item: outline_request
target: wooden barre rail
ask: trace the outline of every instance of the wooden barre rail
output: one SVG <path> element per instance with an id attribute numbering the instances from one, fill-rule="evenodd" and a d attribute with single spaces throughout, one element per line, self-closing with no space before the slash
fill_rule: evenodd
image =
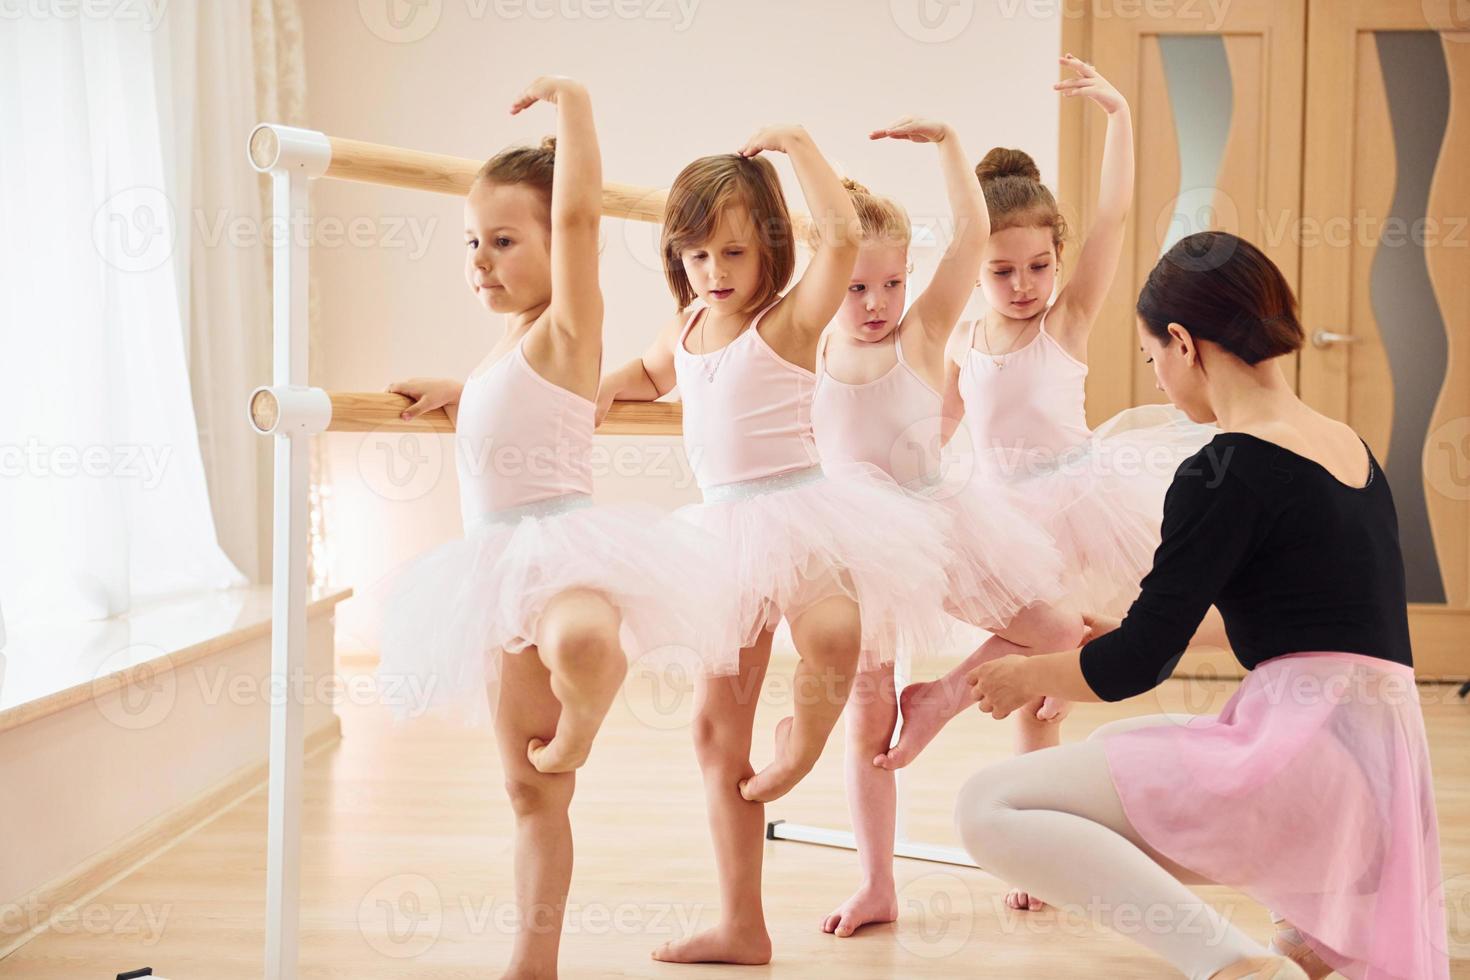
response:
<path id="1" fill-rule="evenodd" d="M 333 178 L 464 196 L 468 191 L 483 161 L 407 149 L 328 135 L 330 161 L 323 176 Z M 666 197 L 665 190 L 606 182 L 604 186 L 604 216 L 655 222 L 661 221 Z M 252 133 L 249 143 L 250 158 L 257 168 L 267 172 L 275 165 L 281 150 L 279 137 L 271 126 L 260 126 Z"/>
<path id="2" fill-rule="evenodd" d="M 454 433 L 454 427 L 443 409 L 436 409 L 410 421 L 401 420 L 400 413 L 412 403 L 412 399 L 393 393 L 328 392 L 332 415 L 325 431 L 342 432 L 397 432 Z M 677 402 L 615 402 L 607 417 L 597 429 L 599 435 L 677 435 L 681 434 L 682 406 Z M 274 396 L 267 390 L 260 390 L 252 399 L 249 407 L 252 420 L 261 431 L 269 431 L 276 425 L 278 409 Z"/>
<path id="3" fill-rule="evenodd" d="M 330 147 L 330 157 L 322 177 L 377 184 L 461 196 L 467 193 L 483 161 L 312 133 L 311 138 L 325 140 Z M 603 184 L 603 216 L 658 223 L 662 221 L 667 195 L 664 189 L 607 182 Z M 272 125 L 262 124 L 253 131 L 249 140 L 249 156 L 255 168 L 267 173 L 280 162 L 282 149 L 280 136 Z M 793 231 L 798 243 L 806 243 L 810 219 L 806 214 L 791 212 Z"/>

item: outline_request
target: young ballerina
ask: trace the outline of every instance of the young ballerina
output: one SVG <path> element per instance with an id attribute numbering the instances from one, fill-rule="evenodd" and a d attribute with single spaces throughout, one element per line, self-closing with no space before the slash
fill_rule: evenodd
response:
<path id="1" fill-rule="evenodd" d="M 893 659 L 897 650 L 934 642 L 944 621 L 940 598 L 948 553 L 943 528 L 926 505 L 907 496 L 884 476 L 824 474 L 810 425 L 817 338 L 841 305 L 857 252 L 857 221 L 850 198 L 805 131 L 795 126 L 759 131 L 738 154 L 704 157 L 685 168 L 669 191 L 662 240 L 666 274 L 680 310 L 645 355 L 605 378 L 600 400 L 652 400 L 678 386 L 683 403 L 684 442 L 705 500 L 685 515 L 720 538 L 734 575 L 743 633 L 738 678 L 708 678 L 699 690 L 693 734 L 705 784 L 722 898 L 721 920 L 714 929 L 661 947 L 653 956 L 664 961 L 765 963 L 772 953 L 760 899 L 764 824 L 763 803 L 784 794 L 812 767 L 843 708 L 857 670 Z M 769 661 L 772 632 L 784 617 L 797 650 L 794 713 L 777 727 L 775 762 L 754 775 L 749 758 L 757 696 Z M 783 295 L 794 266 L 795 238 L 774 166 L 757 155 L 768 150 L 789 155 L 817 228 L 815 249 L 802 278 Z"/>
<path id="2" fill-rule="evenodd" d="M 601 353 L 602 301 L 598 281 L 598 232 L 602 203 L 601 165 L 589 99 L 584 87 L 566 78 L 544 77 L 533 82 L 511 106 L 514 114 L 541 100 L 556 105 L 558 138 L 538 148 L 509 148 L 482 166 L 466 198 L 466 279 L 482 307 L 505 318 L 505 332 L 466 382 L 416 378 L 388 389 L 415 399 L 406 419 L 443 405 L 456 423 L 456 453 L 466 537 L 422 556 L 391 578 L 383 615 L 380 676 L 424 678 L 436 704 L 453 704 L 475 721 L 492 713 L 508 792 L 516 816 L 515 877 L 520 923 L 507 976 L 554 976 L 573 855 L 568 809 L 575 776 L 625 675 L 628 656 L 676 644 L 695 651 L 709 670 L 734 672 L 733 629 L 709 549 L 696 530 L 652 508 L 593 506 L 590 462 Z"/>
<path id="3" fill-rule="evenodd" d="M 819 347 L 812 419 L 819 452 L 824 462 L 862 463 L 879 468 L 943 512 L 957 556 L 947 571 L 946 601 L 954 616 L 1009 640 L 996 656 L 1020 649 L 1049 652 L 1075 647 L 1085 630 L 1081 614 L 1056 607 L 1063 595 L 1061 559 L 1049 538 L 1029 517 L 1006 484 L 995 481 L 945 479 L 941 457 L 943 375 L 946 342 L 973 288 L 989 232 L 985 201 L 953 128 L 934 121 L 906 118 L 869 136 L 936 144 L 953 214 L 954 237 L 926 289 L 906 309 L 911 224 L 900 205 L 845 180 L 862 226 L 862 243 L 843 305 Z M 862 872 L 860 889 L 823 920 L 823 930 L 845 938 L 867 923 L 893 921 L 898 912 L 893 870 L 896 798 L 895 776 L 886 757 L 898 715 L 892 663 L 859 674 L 846 713 L 846 788 Z M 1018 752 L 1058 744 L 1058 715 L 1038 717 L 1041 703 L 1017 714 Z"/>
<path id="4" fill-rule="evenodd" d="M 963 418 L 977 471 L 1011 484 L 1063 553 L 1066 585 L 1073 607 L 1096 615 L 1118 615 L 1131 601 L 1158 541 L 1163 494 L 1177 465 L 1211 439 L 1215 430 L 1162 405 L 1129 409 L 1090 432 L 1085 421 L 1084 398 L 1088 336 L 1116 271 L 1134 180 L 1132 128 L 1127 103 L 1095 69 L 1068 54 L 1060 61 L 1076 75 L 1055 84 L 1065 97 L 1085 96 L 1108 113 L 1097 212 L 1069 281 L 1056 291 L 1066 224 L 1031 158 L 1020 150 L 992 149 L 974 170 L 987 202 L 991 229 L 979 282 L 990 308 L 982 318 L 958 326 L 952 338 L 946 381 L 946 415 Z M 912 685 L 902 694 L 903 724 L 888 761 L 896 767 L 908 764 L 948 720 L 973 703 L 965 678 L 977 664 L 1005 652 L 1005 640 L 999 639 L 939 680 Z"/>
<path id="5" fill-rule="evenodd" d="M 1209 606 L 1216 603 L 1246 677 L 1217 717 L 1157 716 L 1104 725 L 1090 740 L 981 769 L 961 790 L 955 816 L 967 848 L 981 865 L 1056 904 L 1093 910 L 1192 978 L 1322 978 L 1335 970 L 1352 979 L 1449 977 L 1437 822 L 1427 747 L 1413 672 L 1402 563 L 1391 491 L 1373 455 L 1352 429 L 1309 408 L 1294 393 L 1279 360 L 1303 344 L 1294 298 L 1279 269 L 1254 246 L 1220 231 L 1181 239 L 1154 268 L 1137 302 L 1139 342 L 1163 392 L 1193 419 L 1218 420 L 1222 433 L 1178 471 L 1167 494 L 1161 546 L 1125 621 L 1097 624 L 1096 637 L 1078 652 L 994 661 L 976 668 L 972 680 L 980 708 L 999 717 L 1044 693 L 1076 700 L 1119 700 L 1151 690 L 1169 676 Z M 1221 918 L 1184 884 L 1225 884 L 1275 909 L 1280 928 L 1269 952 Z"/>

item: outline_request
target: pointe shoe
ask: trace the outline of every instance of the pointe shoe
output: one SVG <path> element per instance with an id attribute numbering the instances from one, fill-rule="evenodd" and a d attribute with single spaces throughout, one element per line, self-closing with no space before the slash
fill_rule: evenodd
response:
<path id="1" fill-rule="evenodd" d="M 1243 959 L 1213 974 L 1210 980 L 1306 980 L 1307 975 L 1300 966 L 1284 956 L 1267 956 Z"/>
<path id="2" fill-rule="evenodd" d="M 1284 956 L 1300 966 L 1310 980 L 1323 980 L 1331 975 L 1334 971 L 1303 938 L 1299 931 L 1283 920 L 1277 924 L 1277 928 L 1269 947 L 1273 954 Z"/>

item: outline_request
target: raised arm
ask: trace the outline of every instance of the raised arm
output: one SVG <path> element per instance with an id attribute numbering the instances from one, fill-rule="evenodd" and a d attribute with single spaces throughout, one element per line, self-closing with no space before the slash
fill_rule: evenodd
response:
<path id="1" fill-rule="evenodd" d="M 917 317 L 925 339 L 931 350 L 936 350 L 946 343 L 974 288 L 990 229 L 985 199 L 961 144 L 952 127 L 940 122 L 906 117 L 886 128 L 870 133 L 870 139 L 889 138 L 936 144 L 953 220 L 953 236 L 928 285 L 909 310 L 908 317 Z"/>
<path id="2" fill-rule="evenodd" d="M 569 339 L 575 347 L 601 350 L 603 306 L 598 274 L 603 181 L 600 154 L 588 91 L 577 81 L 559 76 L 542 76 L 531 83 L 513 104 L 510 112 L 517 114 L 540 100 L 557 107 L 557 139 L 551 203 L 550 267 L 553 293 L 547 319 L 553 331 Z"/>
<path id="3" fill-rule="evenodd" d="M 1126 218 L 1132 203 L 1134 183 L 1134 153 L 1131 115 L 1126 100 L 1091 66 L 1067 54 L 1060 61 L 1077 73 L 1075 77 L 1059 82 L 1053 87 L 1069 98 L 1084 96 L 1097 104 L 1108 114 L 1095 219 L 1088 230 L 1075 267 L 1047 320 L 1048 330 L 1071 351 L 1085 355 L 1088 336 L 1114 278 L 1121 253 Z"/>
<path id="4" fill-rule="evenodd" d="M 800 347 L 815 349 L 816 341 L 842 305 L 859 250 L 860 226 L 853 204 L 837 175 L 802 126 L 779 126 L 763 129 L 750 138 L 740 152 L 747 157 L 766 151 L 783 152 L 790 157 L 818 235 L 815 250 L 802 276 L 768 318 L 772 330 L 787 330 L 797 335 Z"/>

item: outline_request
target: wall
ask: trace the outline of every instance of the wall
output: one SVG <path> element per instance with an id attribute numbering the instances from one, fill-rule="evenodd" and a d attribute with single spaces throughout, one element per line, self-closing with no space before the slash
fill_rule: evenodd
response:
<path id="1" fill-rule="evenodd" d="M 847 3 L 635 0 L 313 0 L 304 6 L 311 125 L 326 133 L 477 158 L 554 131 L 553 109 L 544 105 L 512 118 L 506 108 L 524 85 L 541 73 L 570 74 L 589 85 L 597 113 L 607 180 L 666 187 L 680 168 L 698 155 L 736 150 L 757 127 L 776 122 L 801 122 L 841 172 L 902 201 L 917 221 L 945 219 L 944 198 L 932 147 L 866 140 L 867 131 L 910 113 L 953 123 L 973 159 L 995 144 L 1024 147 L 1036 157 L 1046 181 L 1056 176 L 1058 109 L 1053 91 L 1061 26 L 1054 4 L 917 0 Z M 445 196 L 329 181 L 315 189 L 317 299 L 324 317 L 323 383 L 336 390 L 380 390 L 394 380 L 421 375 L 463 377 L 493 343 L 502 327 L 476 307 L 462 278 L 461 202 Z M 458 499 L 448 438 L 386 439 L 345 434 L 329 436 L 331 569 L 335 583 L 364 587 L 406 557 L 459 533 Z M 610 220 L 605 226 L 606 361 L 618 364 L 640 351 L 672 308 L 656 262 L 656 227 Z M 682 457 L 648 440 L 601 440 L 610 453 L 598 490 L 608 500 L 640 495 L 670 506 L 697 498 Z M 804 207 L 788 163 L 777 159 L 794 208 Z M 354 618 L 351 600 L 339 610 L 349 646 Z M 915 249 L 916 283 L 935 251 Z"/>

